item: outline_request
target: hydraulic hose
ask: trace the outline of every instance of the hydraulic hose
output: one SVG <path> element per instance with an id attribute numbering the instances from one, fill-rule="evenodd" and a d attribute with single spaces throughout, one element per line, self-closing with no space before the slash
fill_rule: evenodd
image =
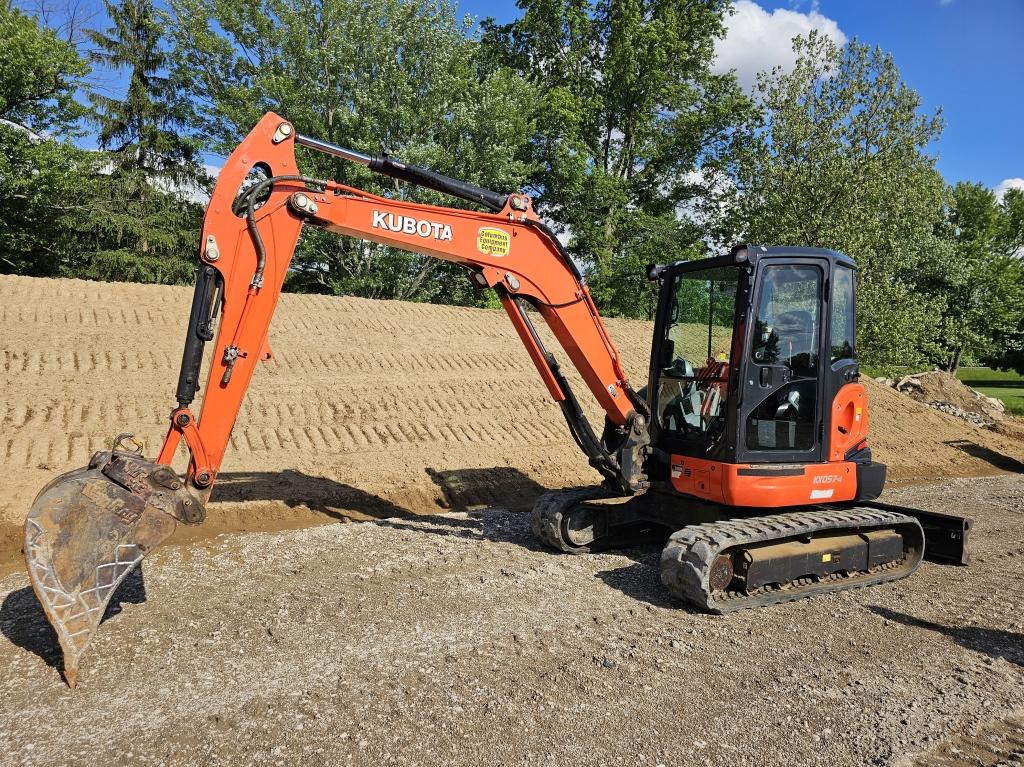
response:
<path id="1" fill-rule="evenodd" d="M 241 203 L 245 202 L 246 219 L 247 227 L 253 241 L 257 260 L 256 269 L 251 282 L 252 287 L 258 289 L 262 286 L 266 262 L 266 249 L 256 224 L 255 217 L 255 208 L 258 196 L 267 188 L 278 182 L 289 181 L 301 182 L 309 186 L 318 186 L 326 188 L 331 182 L 300 175 L 283 175 L 272 177 L 259 182 L 237 196 L 234 207 L 237 211 Z"/>

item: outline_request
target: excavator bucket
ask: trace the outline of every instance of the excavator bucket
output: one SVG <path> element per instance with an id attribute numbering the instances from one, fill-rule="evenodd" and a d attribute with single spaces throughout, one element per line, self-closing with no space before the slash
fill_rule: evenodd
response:
<path id="1" fill-rule="evenodd" d="M 64 657 L 64 676 L 69 686 L 75 688 L 80 661 L 117 587 L 149 552 L 171 535 L 179 521 L 198 522 L 205 516 L 201 501 L 186 490 L 185 485 L 170 467 L 144 460 L 140 444 L 129 435 L 119 435 L 110 451 L 95 454 L 87 467 L 61 475 L 45 487 L 36 498 L 25 522 L 25 554 L 33 589 L 57 635 Z M 127 441 L 134 444 L 129 450 L 122 447 Z"/>

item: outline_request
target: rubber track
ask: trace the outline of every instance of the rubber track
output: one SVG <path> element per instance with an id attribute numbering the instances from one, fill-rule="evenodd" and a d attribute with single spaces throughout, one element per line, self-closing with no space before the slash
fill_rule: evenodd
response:
<path id="1" fill-rule="evenodd" d="M 566 553 L 587 553 L 590 549 L 586 547 L 577 547 L 565 540 L 562 534 L 562 523 L 567 511 L 579 503 L 609 497 L 609 492 L 601 487 L 584 487 L 570 489 L 550 491 L 542 495 L 536 502 L 532 510 L 531 525 L 534 535 L 547 546 Z"/>
<path id="2" fill-rule="evenodd" d="M 914 518 L 898 513 L 865 508 L 842 509 L 821 509 L 715 522 L 689 526 L 679 530 L 671 536 L 661 555 L 660 570 L 662 581 L 675 596 L 708 612 L 723 614 L 742 609 L 798 600 L 805 597 L 897 580 L 911 574 L 920 564 L 923 546 L 916 553 L 916 561 L 906 562 L 900 567 L 851 576 L 845 579 L 816 582 L 806 588 L 780 589 L 755 594 L 746 598 L 734 597 L 724 601 L 716 600 L 708 585 L 711 565 L 720 552 L 728 548 L 780 539 L 788 539 L 802 534 L 841 529 L 856 530 L 885 528 L 897 525 L 920 525 Z"/>

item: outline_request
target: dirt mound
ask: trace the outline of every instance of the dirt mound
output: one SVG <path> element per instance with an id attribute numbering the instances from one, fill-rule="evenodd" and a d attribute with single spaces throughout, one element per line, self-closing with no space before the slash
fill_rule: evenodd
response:
<path id="1" fill-rule="evenodd" d="M 870 379 L 862 379 L 867 389 L 870 408 L 869 442 L 877 459 L 889 465 L 889 479 L 897 484 L 925 481 L 946 477 L 980 476 L 1001 471 L 1024 472 L 1024 441 L 1012 434 L 976 428 L 953 416 L 916 401 L 887 386 Z"/>
<path id="2" fill-rule="evenodd" d="M 234 431 L 207 522 L 200 530 L 179 530 L 179 540 L 226 530 L 278 529 L 346 519 L 380 518 L 497 503 L 519 509 L 528 506 L 543 488 L 595 482 L 598 477 L 573 444 L 560 414 L 503 312 L 408 303 L 285 294 L 269 334 L 275 357 L 257 372 Z M 174 391 L 192 292 L 190 288 L 7 277 L 0 277 L 0 447 L 5 471 L 0 497 L 0 544 L 8 555 L 20 548 L 20 525 L 37 491 L 57 473 L 81 465 L 120 431 L 133 430 L 154 454 L 163 437 Z M 975 429 L 870 380 L 872 444 L 896 481 L 985 474 L 1020 465 L 1024 444 L 1008 436 Z M 632 380 L 646 380 L 651 324 L 611 319 L 608 324 Z M 597 405 L 584 401 L 591 418 L 600 424 Z M 570 371 L 577 392 L 587 391 Z"/>
<path id="3" fill-rule="evenodd" d="M 1010 438 L 1024 442 L 1024 417 L 1012 416 L 1008 416 L 1002 421 L 997 423 L 992 427 L 994 432 Z"/>
<path id="4" fill-rule="evenodd" d="M 923 402 L 935 408 L 981 425 L 997 423 L 1005 418 L 1004 406 L 999 400 L 982 394 L 967 386 L 953 375 L 943 371 L 936 370 L 918 375 L 905 377 L 896 383 L 896 388 L 918 401 Z"/>

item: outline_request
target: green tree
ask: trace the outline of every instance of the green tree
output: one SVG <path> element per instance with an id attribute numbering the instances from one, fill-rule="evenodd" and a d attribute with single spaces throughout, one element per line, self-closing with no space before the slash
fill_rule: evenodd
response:
<path id="1" fill-rule="evenodd" d="M 729 166 L 737 125 L 751 118 L 751 106 L 732 76 L 711 73 L 715 42 L 723 33 L 723 17 L 730 3 L 720 0 L 517 0 L 523 16 L 507 26 L 486 23 L 485 43 L 489 59 L 517 70 L 537 86 L 543 97 L 532 147 L 539 168 L 531 180 L 544 214 L 556 221 L 569 236 L 569 250 L 587 273 L 595 299 L 605 313 L 650 317 L 651 288 L 642 277 L 644 264 L 704 255 L 705 248 L 699 228 L 692 224 L 692 209 Z"/>
<path id="2" fill-rule="evenodd" d="M 947 276 L 952 297 L 946 319 L 952 331 L 948 336 L 949 360 L 947 365 L 954 373 L 964 353 L 976 360 L 996 367 L 1013 368 L 1024 374 L 1024 221 L 1024 190 L 1010 189 L 1000 201 L 994 193 L 979 184 L 960 183 L 953 188 L 950 210 L 950 226 L 958 254 L 959 270 Z"/>
<path id="3" fill-rule="evenodd" d="M 136 175 L 141 182 L 185 184 L 194 183 L 202 179 L 197 142 L 183 133 L 192 110 L 176 83 L 167 73 L 168 56 L 163 47 L 163 35 L 168 19 L 158 12 L 151 0 L 121 0 L 120 4 L 104 0 L 104 6 L 113 25 L 104 31 L 90 30 L 88 36 L 95 48 L 89 55 L 92 62 L 113 71 L 127 70 L 128 82 L 125 97 L 120 99 L 93 92 L 89 97 L 94 107 L 100 147 L 111 153 L 111 163 L 119 171 Z M 141 183 L 138 192 L 143 197 L 148 191 L 147 184 Z"/>
<path id="4" fill-rule="evenodd" d="M 941 237 L 946 187 L 926 149 L 942 132 L 940 114 L 921 114 L 921 98 L 902 81 L 892 56 L 855 41 L 841 48 L 826 37 L 814 32 L 793 42 L 797 60 L 792 72 L 776 70 L 759 78 L 756 97 L 764 119 L 739 158 L 727 232 L 752 242 L 833 248 L 851 255 L 861 267 L 858 289 L 860 355 L 869 364 L 912 364 L 938 354 L 936 341 L 945 301 L 920 289 L 928 277 L 947 267 L 957 256 L 947 238 Z"/>
<path id="5" fill-rule="evenodd" d="M 188 79 L 197 107 L 200 132 L 210 137 L 212 149 L 226 155 L 268 109 L 287 117 L 304 133 L 368 153 L 386 153 L 480 185 L 504 191 L 517 191 L 528 174 L 524 150 L 532 134 L 532 88 L 506 70 L 482 71 L 470 22 L 459 20 L 452 0 L 173 0 L 178 71 Z M 463 269 L 434 260 L 307 228 L 299 247 L 288 286 L 295 289 L 373 297 L 464 303 L 478 302 Z M 335 158 L 300 150 L 299 167 L 308 175 L 334 178 L 377 193 L 450 206 L 462 204 L 451 198 L 402 185 Z"/>
<path id="6" fill-rule="evenodd" d="M 40 27 L 34 18 L 13 7 L 8 0 L 0 6 L 0 31 L 4 44 L 0 50 L 0 121 L 40 138 L 48 134 L 65 135 L 74 132 L 79 120 L 85 113 L 84 107 L 75 100 L 75 93 L 90 70 L 88 65 L 79 55 L 72 44 L 58 38 L 54 30 Z"/>
<path id="7" fill-rule="evenodd" d="M 188 192 L 197 188 L 204 180 L 196 142 L 183 133 L 191 109 L 167 70 L 167 55 L 161 42 L 166 21 L 150 0 L 124 0 L 119 4 L 103 0 L 112 25 L 105 31 L 92 30 L 87 34 L 96 49 L 89 54 L 92 61 L 114 71 L 127 70 L 128 82 L 124 99 L 91 92 L 99 144 L 106 153 L 107 177 L 95 185 L 92 213 L 84 228 L 93 249 L 84 254 L 78 271 L 84 276 L 101 279 L 172 283 L 192 280 L 202 209 L 188 198 Z"/>
<path id="8" fill-rule="evenodd" d="M 0 268 L 0 272 L 42 276 L 61 274 L 76 242 L 67 233 L 81 215 L 80 194 L 94 168 L 93 158 L 59 140 L 76 134 L 85 109 L 74 98 L 90 68 L 71 44 L 58 38 L 54 30 L 41 27 L 36 20 L 5 3 L 0 8 L 0 89 Z"/>
<path id="9" fill-rule="evenodd" d="M 975 361 L 980 355 L 997 356 L 1024 314 L 1021 260 L 1016 257 L 1020 233 L 1013 230 L 1012 216 L 1014 196 L 1008 196 L 1005 209 L 993 192 L 980 184 L 961 182 L 951 188 L 946 236 L 952 241 L 952 258 L 924 276 L 922 288 L 944 298 L 945 306 L 942 312 L 940 341 L 943 355 L 938 361 L 950 372 L 956 372 L 965 356 Z"/>

